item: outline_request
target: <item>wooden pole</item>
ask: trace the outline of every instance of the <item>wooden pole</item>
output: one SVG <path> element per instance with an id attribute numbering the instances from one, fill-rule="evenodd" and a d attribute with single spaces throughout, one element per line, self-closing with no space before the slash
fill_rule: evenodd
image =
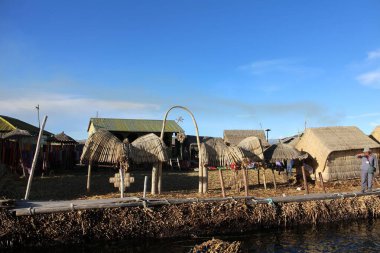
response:
<path id="1" fill-rule="evenodd" d="M 221 185 L 222 195 L 224 199 L 226 197 L 224 183 L 222 171 L 222 169 L 218 169 L 219 173 L 220 185 Z"/>
<path id="2" fill-rule="evenodd" d="M 161 194 L 162 186 L 162 164 L 164 163 L 160 162 L 158 165 L 158 180 L 157 184 L 158 194 Z"/>
<path id="3" fill-rule="evenodd" d="M 248 182 L 247 175 L 247 171 L 246 169 L 242 169 L 243 175 L 244 184 L 245 190 L 245 196 L 248 196 Z"/>
<path id="4" fill-rule="evenodd" d="M 88 165 L 88 170 L 87 183 L 87 187 L 86 187 L 88 194 L 90 191 L 91 175 L 91 168 L 92 170 L 91 166 L 92 168 L 91 160 Z"/>
<path id="5" fill-rule="evenodd" d="M 272 171 L 273 181 L 274 185 L 274 189 L 277 190 L 276 180 L 275 175 L 275 173 L 273 169 L 271 169 Z"/>
<path id="6" fill-rule="evenodd" d="M 324 192 L 325 194 L 326 192 L 325 185 L 324 184 L 323 177 L 321 172 L 317 173 L 319 174 L 319 179 Z"/>
<path id="7" fill-rule="evenodd" d="M 37 142 L 36 149 L 33 160 L 31 170 L 29 177 L 26 191 L 24 200 L 28 200 L 31 188 L 34 172 L 38 157 L 40 149 L 41 140 L 43 131 L 47 120 L 47 116 L 45 116 L 43 122 L 42 126 L 40 129 Z"/>
<path id="8" fill-rule="evenodd" d="M 266 170 L 267 169 L 263 168 L 263 179 L 264 189 L 266 190 L 267 189 L 266 180 L 266 176 L 265 172 L 266 174 Z"/>
<path id="9" fill-rule="evenodd" d="M 157 177 L 158 167 L 157 169 L 158 165 L 156 164 L 154 164 L 152 170 L 152 174 L 151 189 L 151 193 L 152 195 L 156 195 L 157 191 Z"/>
<path id="10" fill-rule="evenodd" d="M 145 176 L 144 179 L 144 187 L 143 194 L 143 198 L 146 198 L 146 194 L 147 186 L 148 176 Z"/>
<path id="11" fill-rule="evenodd" d="M 257 175 L 258 185 L 260 185 L 260 168 L 257 168 Z"/>
<path id="12" fill-rule="evenodd" d="M 306 193 L 307 194 L 309 194 L 309 192 L 307 180 L 304 166 L 300 167 L 302 168 L 302 172 L 303 176 L 304 186 Z"/>
<path id="13" fill-rule="evenodd" d="M 123 198 L 124 198 L 124 188 L 125 190 L 124 181 L 124 168 L 122 164 L 118 165 L 121 167 L 119 167 L 120 179 L 120 197 Z"/>

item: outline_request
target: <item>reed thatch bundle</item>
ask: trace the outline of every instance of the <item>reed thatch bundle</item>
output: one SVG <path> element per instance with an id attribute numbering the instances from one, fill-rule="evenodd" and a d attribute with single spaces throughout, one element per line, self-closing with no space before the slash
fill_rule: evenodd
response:
<path id="1" fill-rule="evenodd" d="M 307 152 L 312 157 L 315 164 L 316 173 L 321 172 L 324 180 L 327 181 L 353 179 L 360 177 L 360 170 L 361 160 L 356 158 L 355 155 L 362 152 L 365 147 L 370 148 L 373 153 L 379 157 L 380 153 L 380 144 L 370 138 L 359 129 L 356 127 L 322 127 L 320 128 L 308 128 L 295 147 L 299 150 Z"/>
<path id="2" fill-rule="evenodd" d="M 93 162 L 100 163 L 116 164 L 121 161 L 121 160 L 125 155 L 123 144 L 118 138 L 108 131 L 101 129 L 92 134 L 86 141 L 80 160 L 82 164 L 88 164 Z"/>
<path id="3" fill-rule="evenodd" d="M 128 156 L 134 162 L 138 164 L 143 163 L 151 163 L 164 162 L 168 160 L 168 156 L 165 143 L 156 135 L 152 133 L 145 135 L 138 138 L 129 145 L 129 152 Z"/>
<path id="4" fill-rule="evenodd" d="M 264 151 L 264 156 L 266 161 L 268 161 L 273 162 L 286 160 L 291 159 L 303 159 L 307 157 L 307 156 L 303 155 L 297 150 L 288 144 L 278 143 L 279 144 L 274 144 Z"/>
<path id="5" fill-rule="evenodd" d="M 259 138 L 261 142 L 261 145 L 265 148 L 270 146 L 265 136 L 265 134 L 264 130 L 224 130 L 224 134 L 223 136 L 224 140 L 232 145 L 237 145 L 244 139 L 248 137 L 252 137 L 253 136 Z"/>
<path id="6" fill-rule="evenodd" d="M 192 251 L 194 253 L 204 252 L 205 253 L 209 252 L 210 253 L 237 253 L 242 252 L 241 242 L 237 241 L 231 242 L 221 241 L 223 240 L 212 238 L 214 239 L 201 243 L 203 244 L 197 245 L 195 246 Z"/>
<path id="7" fill-rule="evenodd" d="M 380 143 L 380 126 L 377 126 L 373 131 L 371 134 L 371 137 L 375 140 Z"/>
<path id="8" fill-rule="evenodd" d="M 201 148 L 200 152 L 202 157 L 202 161 L 204 165 L 211 166 L 224 166 L 233 162 L 240 162 L 246 157 L 241 148 L 234 146 L 229 146 L 224 142 L 222 138 L 208 138 L 201 144 Z"/>
<path id="9" fill-rule="evenodd" d="M 263 146 L 262 148 L 261 142 L 259 138 L 254 136 L 250 136 L 252 137 L 248 137 L 242 140 L 237 146 L 241 148 L 246 157 L 254 161 L 260 161 L 264 159 Z"/>

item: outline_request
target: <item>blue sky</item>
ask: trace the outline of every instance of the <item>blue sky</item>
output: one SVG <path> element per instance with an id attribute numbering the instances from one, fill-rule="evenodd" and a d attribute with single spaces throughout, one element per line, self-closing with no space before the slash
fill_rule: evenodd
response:
<path id="1" fill-rule="evenodd" d="M 48 115 L 47 129 L 55 133 L 63 131 L 78 139 L 85 138 L 89 119 L 97 114 L 101 117 L 161 119 L 171 105 L 185 105 L 195 114 L 202 136 L 222 136 L 224 129 L 271 129 L 270 138 L 284 137 L 303 130 L 305 120 L 309 127 L 344 125 L 356 125 L 369 134 L 375 126 L 380 124 L 380 2 L 376 0 L 352 1 L 292 1 L 226 1 L 220 0 L 184 1 L 54 1 L 0 0 L 0 114 L 15 117 L 38 125 L 35 105 L 40 104 L 41 115 Z M 194 134 L 191 120 L 183 111 L 175 111 L 169 115 L 169 119 L 184 118 L 182 126 L 188 134 Z"/>

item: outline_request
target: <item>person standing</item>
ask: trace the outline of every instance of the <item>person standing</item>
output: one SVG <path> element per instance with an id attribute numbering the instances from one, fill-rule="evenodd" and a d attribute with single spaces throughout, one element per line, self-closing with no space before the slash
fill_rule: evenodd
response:
<path id="1" fill-rule="evenodd" d="M 369 192 L 373 191 L 372 190 L 372 184 L 375 171 L 375 158 L 372 154 L 370 149 L 368 148 L 364 148 L 363 153 L 358 154 L 356 157 L 361 159 L 361 192 L 363 193 L 368 189 Z"/>

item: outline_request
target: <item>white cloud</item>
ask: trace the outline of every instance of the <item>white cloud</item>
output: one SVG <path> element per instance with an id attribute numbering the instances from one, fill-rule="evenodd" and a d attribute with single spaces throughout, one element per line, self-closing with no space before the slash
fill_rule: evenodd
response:
<path id="1" fill-rule="evenodd" d="M 374 88 L 379 88 L 380 90 L 380 69 L 378 69 L 373 71 L 367 72 L 358 76 L 357 75 L 357 80 L 363 85 L 368 86 Z"/>
<path id="2" fill-rule="evenodd" d="M 379 59 L 380 57 L 380 49 L 378 49 L 367 53 L 367 60 L 372 60 Z"/>
<path id="3" fill-rule="evenodd" d="M 246 71 L 254 75 L 258 75 L 271 73 L 275 72 L 277 73 L 294 75 L 301 76 L 315 76 L 321 74 L 322 70 L 317 68 L 305 66 L 302 63 L 302 61 L 294 59 L 288 58 L 278 58 L 280 59 L 275 59 L 256 61 L 252 62 L 252 63 L 240 66 L 237 68 L 240 70 Z"/>
<path id="4" fill-rule="evenodd" d="M 1 114 L 17 118 L 32 124 L 38 125 L 37 116 L 37 112 L 35 106 L 39 103 L 41 119 L 46 114 L 48 118 L 46 129 L 54 133 L 58 133 L 64 131 L 75 138 L 82 139 L 86 137 L 87 126 L 90 118 L 95 116 L 98 111 L 99 117 L 136 118 L 158 118 L 154 116 L 160 111 L 160 106 L 156 104 L 123 101 L 117 100 L 91 98 L 67 94 L 51 93 L 25 94 L 18 96 L 11 95 L 7 97 L 3 97 L 0 101 Z M 161 116 L 161 112 L 157 115 Z"/>

